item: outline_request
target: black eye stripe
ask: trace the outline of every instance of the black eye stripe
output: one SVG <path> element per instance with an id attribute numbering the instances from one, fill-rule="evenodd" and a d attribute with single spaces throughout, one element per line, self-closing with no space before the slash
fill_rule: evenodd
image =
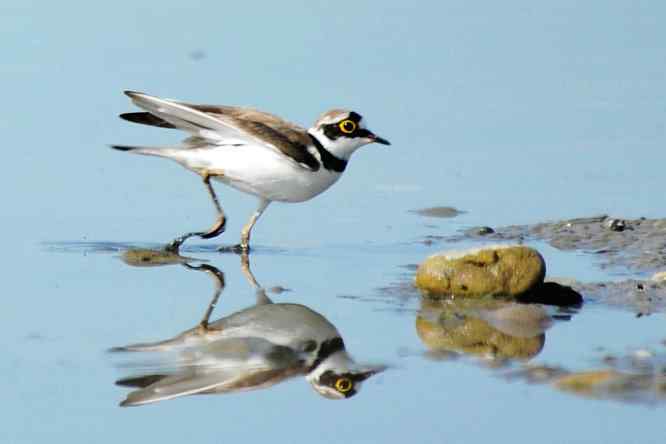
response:
<path id="1" fill-rule="evenodd" d="M 344 136 L 344 133 L 339 129 L 338 124 L 328 124 L 323 126 L 323 131 L 326 137 L 331 140 L 335 140 L 339 138 L 340 137 Z"/>
<path id="2" fill-rule="evenodd" d="M 320 376 L 319 383 L 327 386 L 333 388 L 347 398 L 354 396 L 357 392 L 357 388 L 355 382 L 360 379 L 355 375 L 349 372 L 347 372 L 337 375 L 331 370 L 327 370 Z M 336 382 L 342 378 L 350 379 L 351 384 L 351 388 L 345 392 L 340 392 L 336 387 Z"/>
<path id="3" fill-rule="evenodd" d="M 368 130 L 364 128 L 360 128 L 362 129 L 358 129 L 355 133 L 355 137 L 370 137 L 372 133 Z"/>
<path id="4" fill-rule="evenodd" d="M 370 133 L 368 130 L 360 128 L 359 124 L 362 119 L 361 115 L 351 110 L 348 117 L 335 123 L 323 125 L 322 129 L 327 138 L 331 140 L 336 140 L 341 137 L 353 138 L 362 137 L 367 137 Z M 350 120 L 356 124 L 356 129 L 350 133 L 344 133 L 338 125 L 345 120 Z"/>

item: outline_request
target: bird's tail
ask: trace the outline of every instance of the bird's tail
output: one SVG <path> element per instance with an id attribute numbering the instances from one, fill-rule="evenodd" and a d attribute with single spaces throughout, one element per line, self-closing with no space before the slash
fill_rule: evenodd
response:
<path id="1" fill-rule="evenodd" d="M 176 337 L 162 341 L 149 343 L 137 343 L 124 346 L 112 347 L 108 351 L 112 353 L 123 352 L 163 352 L 172 350 L 182 344 L 180 337 Z"/>
<path id="2" fill-rule="evenodd" d="M 161 147 L 139 146 L 115 145 L 109 146 L 113 149 L 121 151 L 130 152 L 136 154 L 169 158 L 173 159 L 177 157 L 178 154 L 181 150 L 181 148 L 169 147 Z"/>

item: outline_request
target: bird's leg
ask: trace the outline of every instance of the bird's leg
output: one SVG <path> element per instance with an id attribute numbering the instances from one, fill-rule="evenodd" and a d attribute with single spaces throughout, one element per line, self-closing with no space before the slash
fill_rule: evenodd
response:
<path id="1" fill-rule="evenodd" d="M 203 180 L 206 187 L 216 209 L 218 216 L 216 222 L 206 233 L 200 234 L 200 238 L 207 239 L 215 237 L 223 233 L 225 229 L 226 223 L 226 217 L 224 212 L 220 204 L 217 196 L 210 182 L 211 175 L 209 173 L 205 173 Z"/>
<path id="2" fill-rule="evenodd" d="M 260 305 L 271 304 L 272 300 L 267 296 L 264 288 L 260 286 L 250 268 L 249 256 L 246 252 L 241 255 L 241 268 L 244 275 L 248 281 L 256 291 L 256 305 Z"/>
<path id="3" fill-rule="evenodd" d="M 258 220 L 266 209 L 270 203 L 270 201 L 261 199 L 259 206 L 252 215 L 249 220 L 243 228 L 241 232 L 241 243 L 233 248 L 240 253 L 248 253 L 250 249 L 249 244 L 252 229 Z"/>
<path id="4" fill-rule="evenodd" d="M 261 287 L 257 281 L 255 277 L 250 268 L 249 256 L 246 252 L 241 255 L 241 269 L 246 279 L 255 290 Z"/>
<path id="5" fill-rule="evenodd" d="M 225 286 L 225 281 L 223 272 L 213 266 L 206 264 L 202 264 L 197 266 L 193 266 L 185 263 L 184 266 L 190 269 L 207 272 L 214 280 L 214 295 L 207 308 L 202 319 L 201 320 L 198 325 L 198 329 L 200 333 L 205 333 L 211 330 L 209 326 L 209 321 L 221 294 Z"/>
<path id="6" fill-rule="evenodd" d="M 198 236 L 203 239 L 209 239 L 217 236 L 224 232 L 226 224 L 226 217 L 215 192 L 210 182 L 211 174 L 206 171 L 201 174 L 205 185 L 216 209 L 218 216 L 214 225 L 208 230 L 204 232 L 190 232 L 178 237 L 168 244 L 165 248 L 166 251 L 172 252 L 177 254 L 182 244 L 191 237 Z"/>

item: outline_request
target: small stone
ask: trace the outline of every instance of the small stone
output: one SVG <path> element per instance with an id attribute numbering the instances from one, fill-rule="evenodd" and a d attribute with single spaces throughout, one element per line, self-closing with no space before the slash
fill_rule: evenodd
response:
<path id="1" fill-rule="evenodd" d="M 442 206 L 440 207 L 431 207 L 415 210 L 411 210 L 410 212 L 421 216 L 439 218 L 452 218 L 467 212 L 456 209 L 457 208 L 452 207 Z"/>
<path id="2" fill-rule="evenodd" d="M 463 231 L 463 236 L 470 237 L 474 237 L 490 235 L 495 233 L 494 229 L 488 226 L 479 226 L 477 227 L 472 227 L 467 229 Z"/>
<path id="3" fill-rule="evenodd" d="M 450 295 L 470 297 L 478 297 L 488 295 L 498 295 L 517 296 L 537 287 L 543 283 L 546 269 L 542 256 L 534 249 L 520 245 L 497 245 L 457 252 L 446 252 L 430 256 L 418 267 L 416 275 L 416 285 L 428 295 Z"/>
<path id="4" fill-rule="evenodd" d="M 483 236 L 495 233 L 494 229 L 488 226 L 481 226 L 477 227 L 473 227 L 468 229 L 463 232 L 468 235 L 481 236 Z"/>
<path id="5" fill-rule="evenodd" d="M 620 232 L 624 231 L 626 228 L 626 223 L 624 220 L 611 218 L 604 222 L 604 226 L 611 231 Z"/>

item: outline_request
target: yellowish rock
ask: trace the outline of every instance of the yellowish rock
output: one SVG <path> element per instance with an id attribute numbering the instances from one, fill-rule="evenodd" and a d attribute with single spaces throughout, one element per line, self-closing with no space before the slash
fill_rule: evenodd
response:
<path id="1" fill-rule="evenodd" d="M 469 297 L 478 297 L 488 295 L 501 295 L 516 296 L 535 288 L 543 283 L 546 271 L 545 262 L 537 250 L 521 245 L 495 245 L 482 248 L 456 252 L 444 252 L 429 257 L 418 267 L 416 275 L 416 286 L 429 295 L 449 295 Z"/>

